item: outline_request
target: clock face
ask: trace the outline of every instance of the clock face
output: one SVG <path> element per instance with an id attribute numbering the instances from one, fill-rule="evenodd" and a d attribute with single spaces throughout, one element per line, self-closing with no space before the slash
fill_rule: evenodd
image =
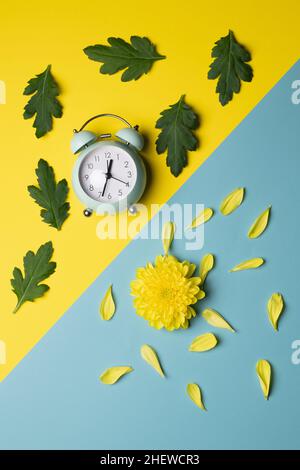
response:
<path id="1" fill-rule="evenodd" d="M 79 173 L 79 180 L 82 187 L 86 194 L 93 199 L 102 203 L 114 203 L 126 198 L 135 186 L 137 178 L 137 171 L 135 163 L 131 156 L 124 149 L 108 144 L 106 145 L 100 145 L 85 156 L 80 166 Z"/>

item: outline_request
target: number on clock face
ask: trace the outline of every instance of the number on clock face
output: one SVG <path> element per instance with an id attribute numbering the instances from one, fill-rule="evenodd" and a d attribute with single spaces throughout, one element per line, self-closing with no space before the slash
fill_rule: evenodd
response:
<path id="1" fill-rule="evenodd" d="M 137 179 L 137 172 L 135 163 L 131 156 L 124 150 L 111 145 L 106 145 L 94 150 L 87 154 L 80 165 L 79 174 L 80 184 L 87 195 L 97 201 L 107 203 L 116 202 L 127 197 L 134 187 Z"/>

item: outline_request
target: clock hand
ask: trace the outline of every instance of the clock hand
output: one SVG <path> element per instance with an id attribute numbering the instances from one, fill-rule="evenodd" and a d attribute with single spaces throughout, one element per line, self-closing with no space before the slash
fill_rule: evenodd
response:
<path id="1" fill-rule="evenodd" d="M 110 160 L 107 167 L 107 176 L 108 178 L 111 177 L 111 170 L 113 162 L 113 161 L 111 158 Z"/>
<path id="2" fill-rule="evenodd" d="M 102 192 L 101 196 L 103 197 L 106 189 L 109 178 L 106 178 L 106 179 Z"/>
<path id="3" fill-rule="evenodd" d="M 111 176 L 111 178 L 120 182 L 124 184 L 128 185 L 128 182 L 126 182 L 113 176 Z"/>
<path id="4" fill-rule="evenodd" d="M 107 170 L 105 183 L 103 188 L 101 196 L 103 197 L 104 196 L 108 181 L 111 177 L 111 169 L 113 161 L 111 158 L 109 162 L 107 165 Z"/>

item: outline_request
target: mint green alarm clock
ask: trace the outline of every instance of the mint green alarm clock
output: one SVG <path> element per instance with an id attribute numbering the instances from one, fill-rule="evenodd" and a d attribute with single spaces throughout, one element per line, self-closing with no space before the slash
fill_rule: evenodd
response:
<path id="1" fill-rule="evenodd" d="M 144 145 L 144 138 L 138 131 L 138 126 L 133 127 L 123 118 L 114 114 L 100 114 L 91 118 L 83 124 L 79 131 L 75 130 L 71 143 L 72 152 L 79 155 L 73 169 L 72 182 L 75 193 L 85 207 L 84 215 L 88 217 L 94 212 L 99 213 L 113 213 L 128 210 L 132 214 L 136 212 L 135 205 L 143 194 L 146 184 L 146 171 L 140 152 Z M 109 133 L 97 135 L 84 129 L 91 121 L 101 117 L 113 117 L 123 122 L 127 127 L 119 130 L 114 137 Z"/>

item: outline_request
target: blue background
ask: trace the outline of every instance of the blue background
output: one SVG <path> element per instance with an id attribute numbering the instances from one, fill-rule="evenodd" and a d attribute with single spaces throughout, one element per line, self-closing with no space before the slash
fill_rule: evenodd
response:
<path id="1" fill-rule="evenodd" d="M 136 267 L 141 266 L 161 252 L 161 242 L 157 240 L 135 240 L 124 251 L 78 300 L 63 317 L 0 386 L 0 447 L 4 449 L 77 449 L 155 449 L 230 449 L 299 448 L 300 396 L 300 367 L 291 363 L 292 341 L 300 339 L 299 286 L 299 125 L 300 107 L 291 103 L 291 83 L 300 77 L 300 62 L 292 69 L 205 163 L 171 199 L 171 203 L 202 203 L 216 210 L 216 215 L 205 226 L 205 245 L 202 251 L 186 252 L 183 240 L 176 240 L 172 248 L 175 255 L 198 263 L 205 252 L 215 253 L 217 264 L 207 281 L 207 298 L 198 306 L 216 308 L 237 330 L 236 334 L 223 330 L 215 330 L 197 316 L 190 329 L 171 333 L 151 329 L 143 319 L 135 315 L 129 293 L 129 281 L 134 278 Z M 255 373 L 255 364 L 260 357 L 272 362 L 274 377 L 270 401 L 264 401 Z M 266 312 L 266 303 L 271 294 L 280 291 L 286 300 L 286 308 L 279 325 L 279 333 L 275 333 L 269 323 Z M 224 217 L 218 213 L 219 204 L 225 195 L 238 186 L 247 188 L 244 204 L 230 216 Z M 221 341 L 217 348 L 207 353 L 188 353 L 188 346 L 194 336 L 213 330 Z M 148 343 L 157 349 L 168 378 L 162 379 L 140 358 L 139 349 L 143 343 Z M 136 369 L 114 386 L 104 386 L 97 377 L 108 366 L 129 364 Z M 247 239 L 247 231 L 254 219 L 271 203 L 272 207 L 270 226 L 260 239 L 252 240 Z M 109 323 L 99 318 L 99 302 L 112 282 L 118 312 Z M 196 382 L 201 386 L 208 413 L 201 412 L 186 396 L 185 388 L 188 382 Z M 243 260 L 258 256 L 264 257 L 267 263 L 258 270 L 229 274 L 227 270 Z M 99 258 L 102 244 L 99 240 Z"/>

